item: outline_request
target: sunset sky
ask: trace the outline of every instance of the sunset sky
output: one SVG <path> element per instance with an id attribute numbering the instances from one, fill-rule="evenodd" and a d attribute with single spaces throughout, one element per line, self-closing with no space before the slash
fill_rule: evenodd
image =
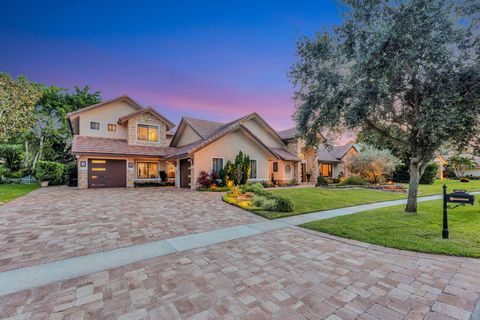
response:
<path id="1" fill-rule="evenodd" d="M 105 1 L 22 1 L 3 1 L 0 7 L 0 71 L 16 75 L 24 74 L 32 81 L 68 88 L 87 85 L 101 93 L 105 100 L 125 93 L 142 104 L 152 106 L 177 124 L 182 115 L 220 121 L 227 121 L 256 110 L 278 130 L 294 126 L 290 116 L 294 110 L 291 85 L 286 74 L 295 59 L 296 42 L 300 38 L 330 28 L 340 21 L 340 5 L 335 1 L 315 1 L 117 1 L 109 3 Z"/>

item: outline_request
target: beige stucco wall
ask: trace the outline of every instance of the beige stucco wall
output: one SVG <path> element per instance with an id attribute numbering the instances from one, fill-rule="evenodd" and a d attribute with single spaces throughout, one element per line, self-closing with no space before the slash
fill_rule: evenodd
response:
<path id="1" fill-rule="evenodd" d="M 192 143 L 201 139 L 201 137 L 190 127 L 191 126 L 185 125 L 185 127 L 176 145 L 176 147 L 178 147 L 186 145 Z"/>
<path id="2" fill-rule="evenodd" d="M 255 118 L 253 118 L 245 123 L 244 125 L 256 136 L 266 145 L 270 147 L 281 148 L 285 147 L 285 144 L 277 139 L 276 139 L 262 126 L 261 126 Z"/>
<path id="3" fill-rule="evenodd" d="M 79 116 L 79 135 L 112 138 L 123 139 L 127 139 L 127 132 L 126 127 L 117 125 L 117 133 L 107 131 L 107 124 L 112 123 L 117 124 L 119 118 L 138 110 L 126 101 L 117 101 L 94 109 L 82 112 Z M 94 131 L 90 130 L 90 121 L 100 121 L 100 131 Z"/>
<path id="4" fill-rule="evenodd" d="M 249 155 L 251 160 L 256 159 L 258 168 L 257 175 L 257 180 L 269 180 L 269 161 L 273 160 L 273 156 L 270 155 L 250 139 L 244 135 L 241 131 L 238 130 L 230 133 L 198 151 L 194 155 L 194 159 L 192 183 L 192 187 L 195 187 L 197 177 L 201 171 L 206 171 L 210 173 L 212 170 L 212 158 L 224 158 L 224 165 L 228 160 L 233 161 L 240 150 L 248 155 Z"/>
<path id="5" fill-rule="evenodd" d="M 273 175 L 273 179 L 277 181 L 284 182 L 288 182 L 293 179 L 294 179 L 295 175 L 295 162 L 278 160 L 274 160 L 276 161 L 271 161 L 269 165 L 270 171 Z M 278 172 L 273 172 L 273 162 L 278 162 Z M 287 173 L 286 167 L 290 165 L 290 173 Z"/>
<path id="6" fill-rule="evenodd" d="M 166 123 L 162 121 L 148 113 L 144 113 L 128 120 L 128 143 L 136 145 L 157 146 L 168 146 L 169 142 L 166 138 L 166 132 L 168 131 Z M 140 141 L 137 140 L 137 124 L 145 124 L 158 126 L 159 130 L 158 135 L 158 142 Z"/>

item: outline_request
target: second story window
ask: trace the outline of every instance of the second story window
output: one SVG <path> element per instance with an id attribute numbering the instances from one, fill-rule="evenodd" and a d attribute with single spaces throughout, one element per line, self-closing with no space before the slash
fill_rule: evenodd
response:
<path id="1" fill-rule="evenodd" d="M 154 142 L 158 142 L 158 133 L 159 129 L 158 126 L 150 125 L 138 124 L 137 127 L 137 140 L 140 141 Z"/>
<path id="2" fill-rule="evenodd" d="M 90 130 L 97 131 L 101 130 L 100 129 L 100 122 L 96 121 L 90 121 Z"/>
<path id="3" fill-rule="evenodd" d="M 116 132 L 117 130 L 117 125 L 113 123 L 109 123 L 107 126 L 107 131 L 112 132 Z"/>

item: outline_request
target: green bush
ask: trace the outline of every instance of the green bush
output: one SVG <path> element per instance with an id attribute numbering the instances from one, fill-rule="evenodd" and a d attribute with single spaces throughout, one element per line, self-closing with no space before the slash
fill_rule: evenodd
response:
<path id="1" fill-rule="evenodd" d="M 260 208 L 262 208 L 264 204 L 264 203 L 267 199 L 266 197 L 262 196 L 255 196 L 252 200 L 253 207 L 254 206 Z"/>
<path id="2" fill-rule="evenodd" d="M 317 178 L 316 187 L 327 186 L 328 186 L 328 182 L 326 178 L 320 175 Z"/>
<path id="3" fill-rule="evenodd" d="M 410 178 L 409 173 L 409 169 L 407 165 L 401 164 L 396 167 L 396 169 L 392 175 L 392 181 L 399 183 L 409 183 Z M 430 163 L 425 169 L 424 173 L 420 180 L 420 184 L 433 184 L 438 170 L 438 165 L 434 163 Z"/>
<path id="4" fill-rule="evenodd" d="M 437 174 L 439 166 L 438 165 L 434 163 L 429 163 L 431 164 L 428 164 L 420 180 L 420 184 L 433 184 Z"/>
<path id="5" fill-rule="evenodd" d="M 284 212 L 289 212 L 293 211 L 294 207 L 294 206 L 291 200 L 288 199 L 283 197 L 277 197 L 276 200 L 276 209 L 273 211 Z"/>
<path id="6" fill-rule="evenodd" d="M 277 211 L 277 201 L 274 199 L 265 199 L 262 204 L 261 208 L 264 210 L 269 211 Z"/>
<path id="7" fill-rule="evenodd" d="M 58 185 L 63 183 L 65 170 L 65 165 L 60 163 L 48 161 L 38 161 L 36 165 L 35 172 L 35 178 L 39 181 L 49 181 L 51 185 Z"/>
<path id="8" fill-rule="evenodd" d="M 74 162 L 67 163 L 65 167 L 65 182 L 68 186 L 72 187 L 76 187 L 78 184 L 78 173 L 77 164 L 74 160 Z"/>
<path id="9" fill-rule="evenodd" d="M 356 176 L 350 176 L 350 177 L 343 179 L 340 183 L 340 185 L 344 186 L 347 185 L 365 185 L 369 183 L 364 179 L 362 177 Z"/>
<path id="10" fill-rule="evenodd" d="M 257 182 L 256 183 L 250 184 L 246 184 L 242 186 L 241 185 L 241 189 L 242 193 L 249 192 L 257 193 L 261 192 L 264 188 L 262 184 L 263 183 Z"/>

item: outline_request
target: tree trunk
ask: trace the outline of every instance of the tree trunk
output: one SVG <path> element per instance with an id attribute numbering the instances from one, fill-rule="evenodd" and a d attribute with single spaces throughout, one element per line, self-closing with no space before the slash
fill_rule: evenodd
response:
<path id="1" fill-rule="evenodd" d="M 417 200 L 418 188 L 419 184 L 422 174 L 421 166 L 416 162 L 412 161 L 409 167 L 410 181 L 409 180 L 408 197 L 407 204 L 404 212 L 411 213 L 417 213 Z"/>

